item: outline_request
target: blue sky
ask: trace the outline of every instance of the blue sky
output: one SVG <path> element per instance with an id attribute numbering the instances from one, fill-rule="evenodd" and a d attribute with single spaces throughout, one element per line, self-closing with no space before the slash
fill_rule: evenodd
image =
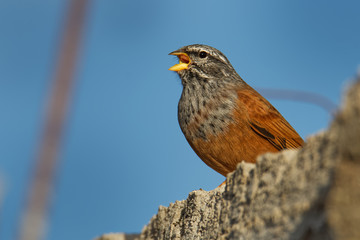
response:
<path id="1" fill-rule="evenodd" d="M 201 188 L 211 191 L 225 179 L 204 164 L 191 149 L 182 134 L 177 122 L 177 105 L 181 92 L 181 83 L 176 74 L 166 70 L 178 61 L 167 53 L 189 44 L 202 43 L 216 47 L 224 53 L 245 81 L 256 89 L 278 89 L 303 91 L 320 94 L 338 105 L 344 88 L 355 75 L 360 62 L 359 1 L 354 1 L 221 1 L 142 1 L 92 0 L 89 5 L 78 58 L 72 95 L 59 154 L 45 238 L 50 240 L 71 239 L 89 239 L 106 232 L 139 232 L 157 211 L 158 206 L 186 198 L 189 192 Z M 44 121 L 44 115 L 51 87 L 68 2 L 61 0 L 43 0 L 15 1 L 5 0 L 0 2 L 0 190 L 0 239 L 7 240 L 15 239 L 32 173 Z M 273 104 L 304 138 L 327 127 L 332 115 L 313 104 L 269 98 Z"/>

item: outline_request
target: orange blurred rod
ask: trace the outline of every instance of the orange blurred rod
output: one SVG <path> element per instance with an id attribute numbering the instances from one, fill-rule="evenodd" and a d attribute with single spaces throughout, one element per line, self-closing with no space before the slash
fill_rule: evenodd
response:
<path id="1" fill-rule="evenodd" d="M 78 49 L 85 17 L 88 0 L 70 0 L 68 10 L 63 37 L 59 47 L 59 55 L 53 81 L 53 86 L 49 101 L 45 122 L 43 137 L 40 143 L 38 155 L 35 165 L 35 170 L 33 178 L 28 190 L 28 197 L 19 228 L 18 237 L 19 240 L 38 240 L 44 238 L 47 222 L 47 215 L 50 204 L 49 203 L 50 198 L 53 188 L 56 162 L 57 161 L 60 143 L 64 122 L 66 118 L 69 103 L 74 71 L 75 69 Z"/>

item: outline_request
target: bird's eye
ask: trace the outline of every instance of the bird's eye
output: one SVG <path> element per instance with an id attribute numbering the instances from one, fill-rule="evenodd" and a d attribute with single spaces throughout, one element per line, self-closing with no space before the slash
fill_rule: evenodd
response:
<path id="1" fill-rule="evenodd" d="M 202 50 L 199 54 L 200 59 L 201 58 L 205 58 L 207 56 L 207 52 L 203 51 Z"/>

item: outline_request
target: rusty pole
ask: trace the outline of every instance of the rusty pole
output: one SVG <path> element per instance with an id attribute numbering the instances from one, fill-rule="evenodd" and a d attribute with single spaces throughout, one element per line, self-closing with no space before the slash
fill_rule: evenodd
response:
<path id="1" fill-rule="evenodd" d="M 47 212 L 48 214 L 50 196 L 53 190 L 56 161 L 57 161 L 60 143 L 64 122 L 66 118 L 68 106 L 70 101 L 70 96 L 74 73 L 82 30 L 86 12 L 87 0 L 71 0 L 67 2 L 69 3 L 68 10 L 62 41 L 60 42 L 58 58 L 55 71 L 53 78 L 53 84 L 44 123 L 43 136 L 41 140 L 35 166 L 35 170 L 33 178 L 28 190 L 28 198 L 25 207 L 24 213 L 21 219 L 18 235 L 18 240 L 38 240 L 44 238 L 45 228 L 47 225 Z"/>

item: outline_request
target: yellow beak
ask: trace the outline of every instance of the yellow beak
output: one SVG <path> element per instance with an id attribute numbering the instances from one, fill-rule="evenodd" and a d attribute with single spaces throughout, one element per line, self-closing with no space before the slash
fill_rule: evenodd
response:
<path id="1" fill-rule="evenodd" d="M 174 51 L 176 52 L 172 52 L 168 55 L 173 55 L 178 56 L 179 60 L 179 62 L 180 63 L 176 64 L 170 68 L 168 69 L 171 71 L 175 71 L 177 72 L 188 68 L 188 67 L 191 62 L 191 61 L 189 57 L 186 53 L 180 52 L 178 52 Z"/>

